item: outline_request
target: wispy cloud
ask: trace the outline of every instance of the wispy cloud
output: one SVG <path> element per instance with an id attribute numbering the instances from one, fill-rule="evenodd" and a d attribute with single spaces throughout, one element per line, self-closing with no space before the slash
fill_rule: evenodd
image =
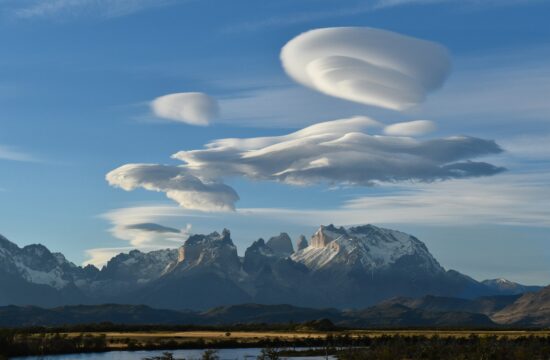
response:
<path id="1" fill-rule="evenodd" d="M 25 0 L 21 1 L 13 2 L 12 12 L 16 17 L 28 19 L 35 18 L 56 18 L 60 17 L 69 18 L 73 18 L 83 16 L 89 16 L 105 18 L 111 18 L 124 16 L 139 12 L 149 8 L 164 6 L 186 0 Z"/>
<path id="2" fill-rule="evenodd" d="M 8 146 L 0 145 L 0 160 L 6 160 L 26 162 L 36 162 L 39 160 L 35 157 L 27 153 L 20 151 L 15 148 Z"/>
<path id="3" fill-rule="evenodd" d="M 188 219 L 198 216 L 192 213 L 186 212 L 179 207 L 156 206 L 139 206 L 112 210 L 99 216 L 111 224 L 109 231 L 113 237 L 124 242 L 126 246 L 118 246 L 87 249 L 85 255 L 89 258 L 84 261 L 84 265 L 92 264 L 99 267 L 105 265 L 111 258 L 120 253 L 125 253 L 135 249 L 146 252 L 170 248 L 176 248 L 182 245 L 189 235 L 191 227 L 189 223 L 182 229 L 157 223 L 174 223 L 175 218 L 177 224 L 184 224 Z"/>
<path id="4" fill-rule="evenodd" d="M 234 24 L 224 29 L 229 32 L 253 31 L 266 28 L 282 27 L 299 24 L 358 15 L 403 6 L 421 6 L 443 4 L 453 4 L 459 6 L 465 6 L 479 8 L 483 8 L 500 6 L 523 5 L 534 3 L 540 3 L 545 0 L 377 0 L 373 1 L 359 1 L 353 6 L 346 6 L 320 11 L 310 11 L 274 16 L 267 18 Z"/>
<path id="5" fill-rule="evenodd" d="M 129 252 L 135 248 L 129 247 L 114 247 L 112 248 L 99 248 L 89 249 L 85 251 L 86 255 L 89 258 L 83 262 L 83 266 L 92 265 L 97 266 L 95 267 L 100 267 L 106 264 L 110 259 L 119 254 Z"/>

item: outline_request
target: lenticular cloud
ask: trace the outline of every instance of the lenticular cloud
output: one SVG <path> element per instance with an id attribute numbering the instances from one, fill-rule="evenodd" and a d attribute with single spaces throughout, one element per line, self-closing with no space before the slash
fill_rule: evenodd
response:
<path id="1" fill-rule="evenodd" d="M 294 185 L 306 185 L 319 183 L 360 185 L 367 186 L 380 182 L 416 181 L 422 182 L 493 175 L 505 169 L 483 162 L 475 162 L 470 159 L 487 155 L 496 154 L 502 151 L 494 141 L 462 136 L 439 138 L 421 141 L 410 137 L 399 137 L 370 134 L 364 129 L 377 123 L 366 117 L 357 117 L 319 123 L 290 134 L 282 136 L 241 139 L 221 139 L 207 144 L 205 149 L 179 152 L 172 156 L 186 163 L 185 166 L 191 171 L 215 178 L 238 176 L 259 180 L 272 180 Z"/>
<path id="2" fill-rule="evenodd" d="M 203 211 L 223 211 L 234 210 L 234 204 L 239 198 L 236 192 L 229 186 L 193 175 L 186 167 L 155 164 L 126 164 L 108 173 L 106 179 L 110 185 L 129 191 L 140 188 L 152 191 L 164 192 L 167 197 L 177 202 L 181 207 Z"/>
<path id="3" fill-rule="evenodd" d="M 429 182 L 451 179 L 489 176 L 502 172 L 504 168 L 473 159 L 500 153 L 501 149 L 494 141 L 464 136 L 417 140 L 410 136 L 423 135 L 436 128 L 432 122 L 424 120 L 385 125 L 364 115 L 342 119 L 318 123 L 291 133 L 279 136 L 247 138 L 229 138 L 213 140 L 201 149 L 180 151 L 171 157 L 183 162 L 177 166 L 150 164 L 127 164 L 112 171 L 106 176 L 109 184 L 129 191 L 139 188 L 161 192 L 184 208 L 205 211 L 219 211 L 234 210 L 238 196 L 234 189 L 222 182 L 228 178 L 239 177 L 255 180 L 276 181 L 293 185 L 319 184 L 368 186 L 380 183 L 405 182 Z M 356 102 L 396 110 L 402 110 L 422 102 L 427 94 L 442 85 L 449 71 L 450 61 L 446 50 L 437 44 L 381 30 L 349 27 L 312 30 L 296 37 L 285 45 L 280 55 L 285 71 L 298 82 L 326 94 Z M 158 116 L 194 124 L 205 125 L 218 112 L 217 103 L 206 95 L 198 93 L 181 93 L 164 96 L 153 101 L 152 108 Z"/>
<path id="4" fill-rule="evenodd" d="M 175 93 L 159 97 L 152 101 L 151 108 L 156 116 L 167 119 L 186 123 L 194 125 L 208 125 L 211 120 L 218 116 L 219 108 L 217 101 L 211 97 L 203 93 L 195 92 L 188 92 L 186 93 Z"/>
<path id="5" fill-rule="evenodd" d="M 282 65 L 289 76 L 298 82 L 328 95 L 364 104 L 395 110 L 404 110 L 423 101 L 427 93 L 441 87 L 450 70 L 450 60 L 447 50 L 438 44 L 378 29 L 358 27 L 316 29 L 302 34 L 289 41 L 283 48 L 281 52 Z"/>
<path id="6" fill-rule="evenodd" d="M 420 140 L 409 137 L 372 134 L 370 129 L 380 129 L 380 123 L 363 116 L 319 123 L 283 136 L 247 138 L 242 139 L 230 138 L 216 140 L 209 143 L 202 149 L 178 152 L 172 156 L 184 163 L 178 166 L 150 164 L 130 164 L 119 167 L 106 175 L 110 184 L 129 191 L 139 188 L 161 192 L 184 208 L 206 211 L 221 211 L 234 210 L 234 204 L 239 198 L 234 189 L 222 183 L 224 179 L 237 176 L 255 180 L 265 180 L 276 181 L 292 185 L 327 184 L 348 184 L 366 186 L 386 182 L 415 181 L 422 182 L 495 175 L 505 169 L 485 162 L 471 161 L 478 157 L 501 153 L 501 149 L 494 141 L 462 136 Z"/>
<path id="7" fill-rule="evenodd" d="M 402 122 L 389 125 L 384 128 L 384 133 L 388 135 L 399 136 L 414 136 L 423 135 L 433 131 L 436 127 L 434 122 L 427 120 L 414 120 L 416 121 Z"/>

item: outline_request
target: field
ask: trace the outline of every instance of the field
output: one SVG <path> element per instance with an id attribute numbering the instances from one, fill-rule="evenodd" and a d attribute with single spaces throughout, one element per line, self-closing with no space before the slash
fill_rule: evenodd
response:
<path id="1" fill-rule="evenodd" d="M 105 335 L 109 348 L 125 348 L 130 344 L 141 346 L 148 344 L 169 343 L 175 343 L 192 347 L 195 344 L 199 343 L 201 347 L 205 345 L 229 345 L 233 347 L 235 343 L 244 346 L 254 346 L 260 342 L 262 343 L 271 341 L 291 344 L 311 341 L 316 342 L 322 341 L 329 337 L 337 338 L 348 337 L 353 340 L 366 337 L 375 338 L 386 336 L 412 336 L 435 337 L 467 338 L 473 335 L 480 337 L 493 337 L 513 339 L 532 336 L 537 337 L 550 337 L 550 330 L 533 331 L 527 330 L 504 330 L 500 331 L 490 330 L 352 330 L 350 331 L 320 332 L 310 331 L 306 332 L 296 331 L 235 331 L 231 332 L 219 331 L 154 331 L 120 332 L 112 331 L 86 333 L 95 336 Z M 69 337 L 79 337 L 82 333 L 70 332 L 65 334 Z"/>
<path id="2" fill-rule="evenodd" d="M 533 331 L 527 330 L 411 330 L 404 329 L 394 330 L 350 330 L 328 331 L 273 329 L 233 329 L 226 331 L 219 329 L 160 329 L 156 328 L 126 329 L 106 328 L 82 331 L 59 329 L 34 328 L 36 329 L 5 329 L 0 331 L 0 360 L 10 356 L 33 355 L 82 353 L 115 350 L 160 350 L 256 347 L 271 351 L 278 349 L 289 356 L 318 355 L 332 354 L 343 360 L 398 359 L 478 359 L 482 358 L 506 360 L 529 359 L 550 359 L 550 330 Z"/>

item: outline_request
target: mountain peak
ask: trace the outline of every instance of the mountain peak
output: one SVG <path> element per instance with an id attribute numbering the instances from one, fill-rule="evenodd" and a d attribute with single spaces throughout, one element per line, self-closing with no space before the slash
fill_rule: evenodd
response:
<path id="1" fill-rule="evenodd" d="M 327 246 L 331 242 L 339 238 L 339 237 L 347 235 L 345 228 L 342 227 L 338 228 L 331 224 L 326 226 L 322 225 L 320 227 L 312 237 L 310 242 L 310 246 L 316 248 L 323 248 Z"/>
<path id="2" fill-rule="evenodd" d="M 366 269 L 384 268 L 404 257 L 414 257 L 419 264 L 429 269 L 439 272 L 443 270 L 427 249 L 424 244 L 413 236 L 397 231 L 369 225 L 357 226 L 348 228 L 338 227 L 331 224 L 327 226 L 321 226 L 311 238 L 310 246 L 299 251 L 292 256 L 293 260 L 302 263 L 311 269 L 316 270 L 328 268 L 336 268 L 340 270 L 361 268 Z"/>
<path id="3" fill-rule="evenodd" d="M 198 234 L 192 235 L 185 241 L 184 245 L 179 248 L 178 265 L 179 269 L 187 269 L 205 265 L 212 265 L 218 268 L 224 268 L 229 272 L 238 272 L 240 267 L 240 262 L 237 254 L 237 250 L 230 236 L 230 231 L 227 229 L 223 229 L 221 236 L 218 232 L 214 232 L 208 235 Z"/>
<path id="4" fill-rule="evenodd" d="M 20 250 L 20 248 L 14 243 L 10 241 L 6 238 L 4 236 L 0 235 L 0 255 L 3 253 L 2 249 L 4 249 L 9 252 L 12 253 Z"/>
<path id="5" fill-rule="evenodd" d="M 309 245 L 309 244 L 305 236 L 301 234 L 297 242 L 296 246 L 296 250 L 299 251 L 304 249 L 308 247 Z"/>
<path id="6" fill-rule="evenodd" d="M 273 250 L 276 254 L 284 256 L 288 256 L 295 252 L 294 251 L 292 241 L 288 234 L 283 232 L 276 236 L 272 237 L 267 241 L 266 245 Z"/>
<path id="7" fill-rule="evenodd" d="M 537 291 L 542 287 L 538 286 L 532 286 L 520 284 L 503 278 L 496 279 L 490 279 L 482 281 L 481 283 L 490 288 L 506 294 L 518 294 L 533 291 Z"/>

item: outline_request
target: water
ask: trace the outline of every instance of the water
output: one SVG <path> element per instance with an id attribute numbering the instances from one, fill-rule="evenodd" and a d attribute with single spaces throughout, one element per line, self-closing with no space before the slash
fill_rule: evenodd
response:
<path id="1" fill-rule="evenodd" d="M 152 351 L 114 351 L 102 353 L 71 354 L 65 355 L 31 356 L 14 358 L 11 360 L 140 360 L 147 357 L 160 356 L 167 351 L 159 350 Z M 220 360 L 256 360 L 256 357 L 260 354 L 261 348 L 244 348 L 240 349 L 219 349 L 217 354 Z M 173 354 L 175 358 L 184 358 L 187 360 L 200 359 L 205 350 L 170 350 L 169 352 Z M 326 360 L 325 356 L 314 356 L 310 357 L 289 357 L 283 359 L 296 360 Z M 334 356 L 329 356 L 328 360 L 336 360 Z"/>

